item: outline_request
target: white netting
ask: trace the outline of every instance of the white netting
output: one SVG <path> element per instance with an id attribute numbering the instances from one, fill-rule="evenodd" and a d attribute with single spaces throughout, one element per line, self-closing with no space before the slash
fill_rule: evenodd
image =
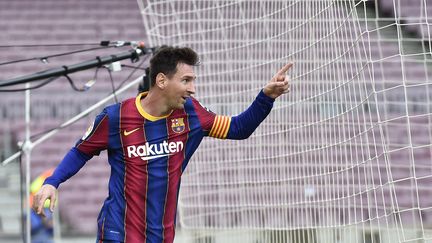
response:
<path id="1" fill-rule="evenodd" d="M 242 141 L 225 141 L 205 139 L 183 176 L 181 194 L 179 200 L 179 224 L 184 229 L 193 230 L 202 239 L 222 239 L 215 232 L 225 232 L 224 236 L 233 239 L 242 232 L 248 232 L 242 241 L 285 242 L 393 242 L 403 242 L 432 239 L 428 230 L 432 225 L 432 184 L 431 147 L 432 143 L 430 89 L 431 72 L 430 25 L 432 18 L 432 4 L 425 0 L 350 1 L 310 0 L 252 0 L 248 1 L 194 0 L 175 1 L 141 0 L 140 5 L 150 45 L 167 44 L 192 47 L 201 55 L 202 65 L 198 68 L 197 95 L 201 102 L 217 113 L 235 115 L 246 108 L 272 75 L 289 60 L 294 62 L 291 93 L 278 99 L 271 114 L 249 139 Z"/>

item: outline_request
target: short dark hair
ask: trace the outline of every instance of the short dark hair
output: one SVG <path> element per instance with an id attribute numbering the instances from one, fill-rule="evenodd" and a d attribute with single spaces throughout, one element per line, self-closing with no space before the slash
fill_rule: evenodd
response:
<path id="1" fill-rule="evenodd" d="M 156 77 L 160 72 L 170 77 L 177 71 L 177 64 L 182 63 L 195 66 L 199 64 L 199 60 L 198 55 L 195 51 L 190 48 L 186 47 L 161 46 L 154 54 L 150 61 L 150 76 L 151 88 L 156 83 Z"/>

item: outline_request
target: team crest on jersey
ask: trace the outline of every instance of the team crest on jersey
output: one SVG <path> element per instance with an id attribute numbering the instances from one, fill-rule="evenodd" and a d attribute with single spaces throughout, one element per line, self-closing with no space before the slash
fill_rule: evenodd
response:
<path id="1" fill-rule="evenodd" d="M 176 133 L 180 133 L 184 131 L 185 127 L 184 120 L 184 118 L 174 118 L 176 119 L 171 119 L 172 126 L 171 126 L 173 131 Z"/>
<path id="2" fill-rule="evenodd" d="M 84 140 L 90 135 L 92 131 L 94 126 L 94 121 L 88 128 L 87 130 L 81 139 Z"/>

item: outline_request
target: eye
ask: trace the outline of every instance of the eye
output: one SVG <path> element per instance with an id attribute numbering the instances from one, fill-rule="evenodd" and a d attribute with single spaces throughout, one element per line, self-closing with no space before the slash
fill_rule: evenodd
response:
<path id="1" fill-rule="evenodd" d="M 182 79 L 184 80 L 181 80 L 181 83 L 185 84 L 190 80 L 186 79 Z"/>

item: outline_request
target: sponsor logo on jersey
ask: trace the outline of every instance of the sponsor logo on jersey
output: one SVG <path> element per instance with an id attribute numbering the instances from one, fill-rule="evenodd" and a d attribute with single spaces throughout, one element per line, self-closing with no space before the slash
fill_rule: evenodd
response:
<path id="1" fill-rule="evenodd" d="M 140 129 L 141 128 L 136 128 L 130 131 L 124 130 L 124 136 L 127 136 Z"/>
<path id="2" fill-rule="evenodd" d="M 171 155 L 175 154 L 183 150 L 184 146 L 183 141 L 171 142 L 163 141 L 162 143 L 156 144 L 150 144 L 147 142 L 143 145 L 136 146 L 132 145 L 127 147 L 127 157 L 132 158 L 141 157 L 142 160 L 147 160 L 154 159 Z"/>
<path id="3" fill-rule="evenodd" d="M 180 133 L 184 131 L 185 127 L 184 120 L 184 118 L 174 118 L 176 119 L 171 119 L 172 127 L 171 125 L 172 130 L 176 133 Z"/>

